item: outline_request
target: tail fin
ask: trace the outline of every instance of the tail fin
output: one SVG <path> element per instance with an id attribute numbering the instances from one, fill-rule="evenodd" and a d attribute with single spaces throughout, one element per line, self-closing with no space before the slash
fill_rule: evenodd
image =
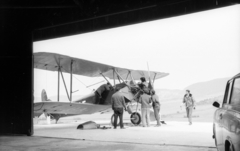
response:
<path id="1" fill-rule="evenodd" d="M 43 89 L 41 94 L 41 98 L 42 102 L 46 101 L 50 101 L 52 100 L 48 99 L 46 91 Z"/>

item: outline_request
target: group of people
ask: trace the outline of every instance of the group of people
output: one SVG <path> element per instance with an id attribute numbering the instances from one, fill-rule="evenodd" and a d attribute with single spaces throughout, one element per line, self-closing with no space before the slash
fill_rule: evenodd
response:
<path id="1" fill-rule="evenodd" d="M 157 125 L 155 126 L 161 126 L 159 113 L 160 111 L 160 104 L 158 96 L 156 95 L 154 90 L 151 90 L 146 87 L 148 86 L 144 77 L 142 77 L 139 86 L 141 89 L 142 90 L 139 99 L 139 103 L 141 103 L 142 121 L 143 127 L 149 127 L 150 125 L 150 110 L 153 106 L 154 112 L 154 114 L 157 121 Z M 120 121 L 120 128 L 123 129 L 124 129 L 123 120 L 123 114 L 124 110 L 127 111 L 127 106 L 125 102 L 124 96 L 121 93 L 121 92 L 120 88 L 116 88 L 116 93 L 113 94 L 111 99 L 112 107 L 112 108 L 114 112 L 114 129 L 116 129 L 117 125 L 117 120 L 119 117 Z"/>
<path id="2" fill-rule="evenodd" d="M 141 89 L 141 93 L 139 97 L 138 101 L 141 105 L 142 126 L 145 127 L 149 127 L 150 125 L 150 110 L 152 107 L 154 111 L 154 115 L 157 122 L 157 127 L 161 126 L 160 118 L 159 114 L 161 105 L 158 97 L 153 89 L 149 88 L 149 86 L 144 77 L 141 78 L 141 83 L 138 84 Z M 115 90 L 116 92 L 112 95 L 111 100 L 112 108 L 114 112 L 114 129 L 118 128 L 117 127 L 117 120 L 119 117 L 120 121 L 120 128 L 124 130 L 123 120 L 123 116 L 124 110 L 127 111 L 127 106 L 125 102 L 124 96 L 121 92 L 121 90 L 118 86 Z M 189 125 L 192 125 L 192 112 L 194 108 L 195 110 L 195 101 L 191 93 L 190 94 L 190 90 L 186 90 L 186 94 L 184 95 L 183 102 L 185 104 L 186 108 L 187 115 L 189 123 Z M 102 97 L 100 96 L 101 92 L 98 91 L 105 90 L 109 90 L 111 86 L 108 82 L 106 85 L 99 89 L 95 92 L 97 96 Z"/>
<path id="3" fill-rule="evenodd" d="M 139 99 L 139 103 L 141 103 L 141 107 L 142 123 L 143 127 L 149 127 L 150 125 L 150 109 L 153 107 L 155 118 L 157 121 L 157 125 L 155 126 L 161 126 L 159 113 L 160 111 L 160 104 L 158 96 L 156 95 L 154 90 L 150 90 L 150 95 L 146 92 L 144 90 Z"/>

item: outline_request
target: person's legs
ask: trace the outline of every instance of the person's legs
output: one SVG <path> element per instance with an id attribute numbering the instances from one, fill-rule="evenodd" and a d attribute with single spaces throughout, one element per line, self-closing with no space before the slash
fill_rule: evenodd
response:
<path id="1" fill-rule="evenodd" d="M 189 116 L 189 110 L 187 106 L 186 109 L 187 119 Z"/>
<path id="2" fill-rule="evenodd" d="M 117 126 L 118 115 L 119 117 L 118 113 L 119 114 L 117 109 L 114 109 L 114 128 L 118 127 Z"/>
<path id="3" fill-rule="evenodd" d="M 149 128 L 150 124 L 150 109 L 148 107 L 146 110 L 147 116 L 146 114 L 147 121 L 147 125 Z"/>
<path id="4" fill-rule="evenodd" d="M 123 108 L 119 108 L 119 115 L 120 123 L 120 127 L 123 128 L 124 127 L 123 122 Z"/>
<path id="5" fill-rule="evenodd" d="M 161 111 L 161 104 L 159 107 L 159 119 L 161 125 L 161 114 L 160 109 Z"/>
<path id="6" fill-rule="evenodd" d="M 154 112 L 155 118 L 157 122 L 157 125 L 162 125 L 160 123 L 160 119 L 159 115 L 160 109 L 159 107 L 154 107 Z"/>
<path id="7" fill-rule="evenodd" d="M 95 93 L 95 104 L 99 104 L 100 100 L 100 96 L 98 92 L 96 90 Z"/>
<path id="8" fill-rule="evenodd" d="M 189 123 L 192 124 L 192 112 L 193 108 L 192 107 L 188 107 L 189 109 L 188 108 L 189 112 L 188 116 L 189 120 Z"/>
<path id="9" fill-rule="evenodd" d="M 142 124 L 145 128 L 146 124 L 146 109 L 142 108 L 141 110 L 142 116 Z"/>

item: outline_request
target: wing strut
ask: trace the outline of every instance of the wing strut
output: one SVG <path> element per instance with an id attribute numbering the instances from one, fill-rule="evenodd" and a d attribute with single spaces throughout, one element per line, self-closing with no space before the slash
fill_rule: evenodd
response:
<path id="1" fill-rule="evenodd" d="M 70 99 L 66 85 L 62 72 L 60 67 L 60 71 L 62 78 L 65 88 L 69 101 L 70 101 Z"/>
<path id="2" fill-rule="evenodd" d="M 133 79 L 131 71 L 129 70 L 130 75 L 131 79 L 132 80 L 134 84 L 136 84 L 134 79 Z"/>
<path id="3" fill-rule="evenodd" d="M 115 76 L 114 67 L 113 69 L 113 75 L 114 85 L 114 87 L 116 83 L 115 82 Z"/>
<path id="4" fill-rule="evenodd" d="M 71 71 L 70 76 L 70 103 L 72 100 L 72 70 L 73 60 L 71 60 L 70 69 L 70 73 Z"/>
<path id="5" fill-rule="evenodd" d="M 126 77 L 126 80 L 128 80 L 128 77 L 130 73 L 130 71 L 129 71 Z"/>
<path id="6" fill-rule="evenodd" d="M 157 73 L 155 73 L 153 80 L 153 84 L 154 84 Z"/>
<path id="7" fill-rule="evenodd" d="M 60 87 L 60 67 L 58 67 L 58 91 L 57 95 L 58 93 L 57 98 L 57 99 L 59 103 L 59 99 Z"/>
<path id="8" fill-rule="evenodd" d="M 117 71 L 114 69 L 115 72 L 120 79 L 127 85 L 123 78 L 119 75 Z"/>
<path id="9" fill-rule="evenodd" d="M 107 82 L 110 83 L 111 87 L 112 85 L 105 76 L 101 73 L 100 73 Z"/>
<path id="10" fill-rule="evenodd" d="M 132 82 L 133 81 L 135 80 L 133 79 L 131 71 L 129 71 Z"/>

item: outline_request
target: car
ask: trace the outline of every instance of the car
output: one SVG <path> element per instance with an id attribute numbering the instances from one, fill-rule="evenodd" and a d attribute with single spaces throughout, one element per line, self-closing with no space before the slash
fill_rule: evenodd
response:
<path id="1" fill-rule="evenodd" d="M 240 73 L 229 80 L 228 81 L 226 87 L 222 105 L 221 106 L 218 102 L 214 102 L 213 105 L 214 106 L 218 108 L 215 112 L 214 114 L 213 125 L 213 137 L 215 140 L 215 144 L 218 150 L 219 151 L 240 151 Z"/>

